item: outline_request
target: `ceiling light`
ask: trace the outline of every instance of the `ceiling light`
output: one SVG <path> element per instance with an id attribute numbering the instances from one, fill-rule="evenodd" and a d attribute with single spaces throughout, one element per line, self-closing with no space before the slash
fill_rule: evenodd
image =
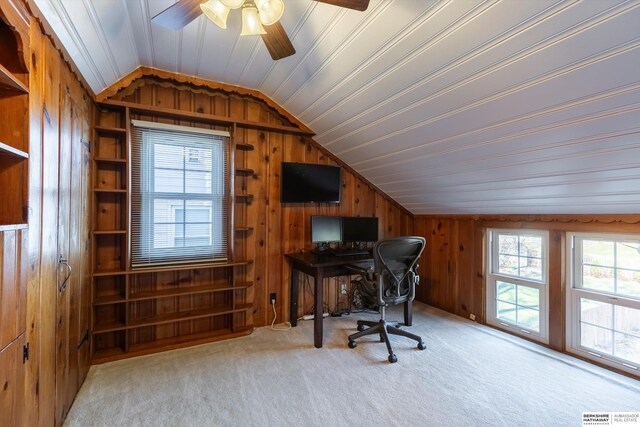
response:
<path id="1" fill-rule="evenodd" d="M 282 0 L 255 0 L 255 3 L 258 9 L 259 13 L 259 17 L 263 25 L 271 25 L 278 21 L 281 17 L 283 13 L 284 9 L 284 4 Z"/>
<path id="2" fill-rule="evenodd" d="M 235 9 L 239 8 L 243 5 L 244 1 L 245 0 L 220 0 L 220 2 L 230 9 Z"/>
<path id="3" fill-rule="evenodd" d="M 213 22 L 221 28 L 226 29 L 227 25 L 226 24 L 227 19 L 230 9 L 220 0 L 210 0 L 205 3 L 199 5 L 204 14 Z"/>
<path id="4" fill-rule="evenodd" d="M 242 12 L 242 31 L 240 35 L 255 35 L 266 34 L 258 15 L 258 11 L 254 4 L 248 1 L 243 7 Z"/>

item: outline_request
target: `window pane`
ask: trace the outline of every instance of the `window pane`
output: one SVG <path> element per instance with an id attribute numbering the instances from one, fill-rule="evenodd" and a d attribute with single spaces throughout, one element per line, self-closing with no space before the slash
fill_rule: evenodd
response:
<path id="1" fill-rule="evenodd" d="M 209 239 L 211 235 L 211 226 L 209 223 L 201 224 L 197 224 L 189 223 L 185 225 L 185 237 L 188 239 L 192 238 L 201 237 Z"/>
<path id="2" fill-rule="evenodd" d="M 211 194 L 212 190 L 211 173 L 207 172 L 193 171 L 185 171 L 186 179 L 186 185 L 189 193 L 198 194 Z"/>
<path id="3" fill-rule="evenodd" d="M 522 307 L 518 307 L 518 325 L 535 331 L 539 331 L 539 311 L 533 309 Z"/>
<path id="4" fill-rule="evenodd" d="M 497 318 L 511 323 L 516 324 L 516 305 L 500 301 L 497 301 Z"/>
<path id="5" fill-rule="evenodd" d="M 212 160 L 212 151 L 209 149 L 198 148 L 192 147 L 187 147 L 186 150 L 185 166 L 187 170 L 195 170 L 204 171 L 211 170 Z"/>
<path id="6" fill-rule="evenodd" d="M 183 168 L 183 159 L 184 155 L 182 146 L 155 143 L 154 146 L 154 152 L 153 165 L 157 168 Z"/>
<path id="7" fill-rule="evenodd" d="M 613 306 L 610 304 L 583 298 L 580 299 L 580 321 L 608 328 L 613 328 Z"/>
<path id="8" fill-rule="evenodd" d="M 585 265 L 583 268 L 583 287 L 590 289 L 611 292 L 615 292 L 615 272 L 613 268 L 590 266 Z"/>
<path id="9" fill-rule="evenodd" d="M 591 264 L 601 266 L 614 267 L 614 244 L 612 241 L 590 240 L 583 240 L 583 264 Z"/>
<path id="10" fill-rule="evenodd" d="M 153 249 L 159 249 L 174 248 L 175 246 L 176 231 L 180 231 L 182 227 L 178 227 L 174 224 L 165 223 L 167 224 L 155 224 L 153 230 Z"/>
<path id="11" fill-rule="evenodd" d="M 520 243 L 519 254 L 522 256 L 538 258 L 541 258 L 542 254 L 542 236 L 520 236 Z"/>
<path id="12" fill-rule="evenodd" d="M 580 324 L 581 331 L 581 340 L 580 344 L 585 347 L 588 348 L 612 355 L 613 351 L 613 331 L 608 329 L 603 328 L 583 323 Z"/>
<path id="13" fill-rule="evenodd" d="M 515 276 L 518 276 L 518 256 L 503 255 L 499 255 L 499 273 Z"/>
<path id="14" fill-rule="evenodd" d="M 184 175 L 182 170 L 162 169 L 154 169 L 154 192 L 175 193 L 184 193 Z"/>
<path id="15" fill-rule="evenodd" d="M 503 254 L 518 255 L 518 236 L 510 235 L 499 234 L 499 253 Z"/>
<path id="16" fill-rule="evenodd" d="M 542 264 L 540 259 L 536 258 L 521 257 L 519 258 L 520 266 L 520 271 L 519 276 L 522 277 L 537 280 L 542 280 Z"/>
<path id="17" fill-rule="evenodd" d="M 640 310 L 622 306 L 615 306 L 614 310 L 615 318 L 615 330 L 635 335 L 640 337 Z"/>
<path id="18" fill-rule="evenodd" d="M 622 242 L 617 242 L 616 247 L 616 267 L 640 271 L 640 242 L 636 241 L 624 241 Z"/>
<path id="19" fill-rule="evenodd" d="M 186 222 L 190 223 L 195 222 L 200 223 L 207 222 L 211 222 L 211 202 L 206 202 L 202 206 L 198 205 L 194 206 L 195 204 L 192 202 L 187 202 L 187 211 Z"/>
<path id="20" fill-rule="evenodd" d="M 500 281 L 496 281 L 497 291 L 497 299 L 503 301 L 512 303 L 516 303 L 516 285 Z"/>
<path id="21" fill-rule="evenodd" d="M 540 297 L 540 293 L 539 289 L 534 288 L 526 286 L 518 286 L 517 304 L 522 306 L 527 307 L 534 309 L 539 310 Z"/>
<path id="22" fill-rule="evenodd" d="M 634 336 L 627 334 L 616 332 L 614 332 L 614 356 L 636 363 L 640 363 L 640 337 Z"/>
<path id="23" fill-rule="evenodd" d="M 621 270 L 621 269 L 617 271 L 617 284 L 616 293 L 629 296 L 640 297 L 640 272 L 632 270 Z"/>

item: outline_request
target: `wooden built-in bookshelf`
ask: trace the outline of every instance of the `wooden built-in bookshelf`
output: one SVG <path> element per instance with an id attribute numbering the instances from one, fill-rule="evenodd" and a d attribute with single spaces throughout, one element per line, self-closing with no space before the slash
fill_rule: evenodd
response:
<path id="1" fill-rule="evenodd" d="M 252 331 L 253 281 L 245 279 L 247 271 L 253 260 L 236 259 L 231 244 L 227 261 L 194 265 L 181 265 L 168 267 L 132 268 L 130 258 L 130 244 L 131 234 L 129 221 L 131 152 L 130 123 L 132 118 L 150 119 L 150 110 L 114 102 L 100 103 L 94 126 L 94 142 L 92 168 L 92 183 L 93 193 L 92 216 L 92 361 L 96 363 L 190 345 L 245 335 Z M 249 232 L 251 228 L 244 225 L 234 226 L 233 218 L 230 223 L 231 240 Z M 251 175 L 253 171 L 241 168 L 233 174 L 243 178 Z M 250 201 L 250 195 L 235 195 L 237 200 Z M 230 144 L 238 150 L 246 150 L 245 144 Z M 207 122 L 206 118 L 194 115 L 192 119 Z M 235 206 L 230 205 L 230 217 L 234 218 Z M 184 113 L 175 119 L 184 120 Z M 171 116 L 163 113 L 164 119 Z"/>

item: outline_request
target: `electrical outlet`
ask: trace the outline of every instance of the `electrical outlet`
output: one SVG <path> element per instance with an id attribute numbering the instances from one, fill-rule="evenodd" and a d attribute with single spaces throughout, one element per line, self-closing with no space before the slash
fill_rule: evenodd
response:
<path id="1" fill-rule="evenodd" d="M 340 292 L 342 295 L 346 295 L 347 293 L 347 284 L 345 283 L 341 283 L 340 286 Z"/>
<path id="2" fill-rule="evenodd" d="M 469 316 L 470 320 L 475 321 L 476 316 L 474 315 L 476 314 L 471 313 Z"/>
<path id="3" fill-rule="evenodd" d="M 275 306 L 276 300 L 276 293 L 270 293 L 270 300 L 271 304 L 274 304 Z"/>

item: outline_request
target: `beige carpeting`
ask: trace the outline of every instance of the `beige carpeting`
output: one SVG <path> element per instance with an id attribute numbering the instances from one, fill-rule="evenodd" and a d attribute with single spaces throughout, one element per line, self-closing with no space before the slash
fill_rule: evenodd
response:
<path id="1" fill-rule="evenodd" d="M 446 426 L 581 426 L 583 411 L 640 411 L 640 382 L 529 343 L 416 302 L 412 331 L 422 335 L 428 349 L 417 350 L 413 341 L 400 337 L 391 337 L 399 362 L 389 365 L 385 345 L 370 337 L 360 341 L 356 349 L 347 348 L 347 336 L 355 331 L 357 318 L 376 318 L 376 315 L 357 315 L 325 319 L 325 343 L 322 349 L 313 348 L 313 321 L 303 321 L 289 331 L 272 331 L 268 327 L 258 329 L 248 337 L 93 366 L 64 424 L 71 426 L 406 426 L 413 425 Z M 401 320 L 401 312 L 394 310 L 388 318 Z"/>

